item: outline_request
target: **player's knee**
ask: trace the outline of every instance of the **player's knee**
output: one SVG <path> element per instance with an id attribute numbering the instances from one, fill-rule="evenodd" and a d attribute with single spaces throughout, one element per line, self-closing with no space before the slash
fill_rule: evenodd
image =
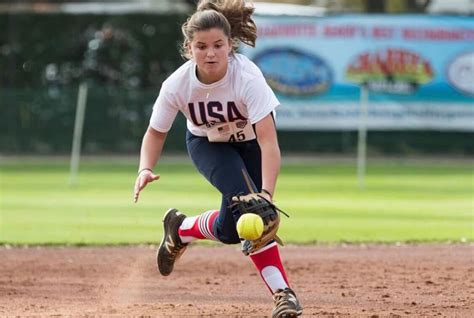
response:
<path id="1" fill-rule="evenodd" d="M 221 242 L 225 244 L 235 244 L 240 243 L 240 238 L 239 238 L 237 233 L 236 230 L 232 231 L 226 231 L 222 229 L 217 229 L 215 234 L 216 234 L 217 239 Z"/>
<path id="2" fill-rule="evenodd" d="M 240 239 L 237 237 L 238 238 L 232 237 L 221 236 L 217 238 L 223 243 L 226 244 L 235 244 L 240 243 Z"/>

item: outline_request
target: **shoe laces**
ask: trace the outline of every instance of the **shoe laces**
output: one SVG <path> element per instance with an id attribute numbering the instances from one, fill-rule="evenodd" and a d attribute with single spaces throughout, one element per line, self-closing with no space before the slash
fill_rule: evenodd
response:
<path id="1" fill-rule="evenodd" d="M 278 291 L 274 293 L 273 298 L 276 306 L 277 306 L 287 301 L 288 292 L 284 290 L 278 290 Z"/>
<path id="2" fill-rule="evenodd" d="M 176 244 L 174 248 L 172 249 L 171 253 L 171 257 L 176 260 L 177 259 L 182 255 L 185 249 L 187 244 L 184 244 L 180 242 L 176 242 Z"/>

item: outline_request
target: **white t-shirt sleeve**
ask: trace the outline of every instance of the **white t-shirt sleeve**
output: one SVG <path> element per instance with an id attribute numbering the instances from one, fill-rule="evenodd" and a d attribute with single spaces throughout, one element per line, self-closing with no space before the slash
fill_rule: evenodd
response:
<path id="1" fill-rule="evenodd" d="M 169 131 L 178 112 L 178 107 L 174 101 L 171 95 L 167 91 L 165 86 L 163 85 L 158 97 L 155 102 L 153 107 L 153 111 L 150 120 L 150 127 L 160 132 L 165 133 Z"/>
<path id="2" fill-rule="evenodd" d="M 247 83 L 246 88 L 244 95 L 244 102 L 247 106 L 249 117 L 251 124 L 255 124 L 273 111 L 276 107 L 280 105 L 278 100 L 272 90 L 266 82 L 264 76 L 258 76 Z"/>

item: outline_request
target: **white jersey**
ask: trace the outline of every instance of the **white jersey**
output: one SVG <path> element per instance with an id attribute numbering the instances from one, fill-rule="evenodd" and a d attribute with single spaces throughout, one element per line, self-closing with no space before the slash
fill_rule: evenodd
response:
<path id="1" fill-rule="evenodd" d="M 168 132 L 178 112 L 181 111 L 187 119 L 187 127 L 193 135 L 207 137 L 212 142 L 240 142 L 255 139 L 255 135 L 252 125 L 256 123 L 272 112 L 280 103 L 266 82 L 262 73 L 256 65 L 246 57 L 240 54 L 234 54 L 229 57 L 229 62 L 226 75 L 220 81 L 210 84 L 204 84 L 197 79 L 196 72 L 196 63 L 191 60 L 185 63 L 164 81 L 158 97 L 154 105 L 150 123 L 151 127 L 160 132 Z"/>

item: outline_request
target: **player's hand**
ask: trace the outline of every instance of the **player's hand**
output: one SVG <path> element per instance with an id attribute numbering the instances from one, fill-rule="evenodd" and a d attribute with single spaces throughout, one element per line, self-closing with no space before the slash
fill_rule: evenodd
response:
<path id="1" fill-rule="evenodd" d="M 258 194 L 270 202 L 272 202 L 272 197 L 268 194 L 264 192 L 262 192 L 258 193 Z"/>
<path id="2" fill-rule="evenodd" d="M 160 175 L 159 174 L 155 174 L 150 170 L 142 170 L 139 174 L 136 179 L 134 190 L 134 202 L 136 203 L 138 200 L 140 191 L 149 183 L 159 179 Z"/>

